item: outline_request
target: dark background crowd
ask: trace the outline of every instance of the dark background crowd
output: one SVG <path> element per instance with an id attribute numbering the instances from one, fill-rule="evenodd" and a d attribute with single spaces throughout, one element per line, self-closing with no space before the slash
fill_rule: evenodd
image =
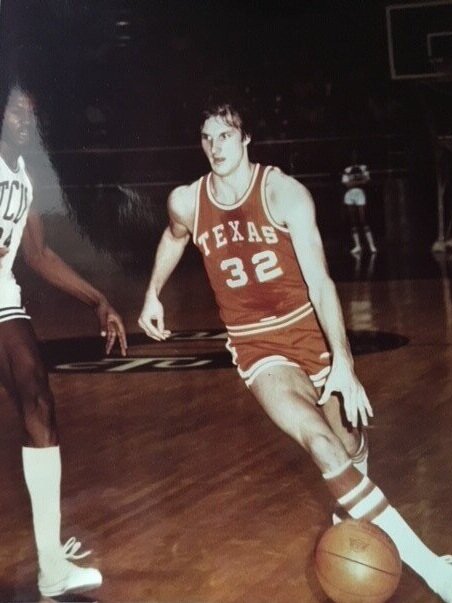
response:
<path id="1" fill-rule="evenodd" d="M 405 91 L 391 82 L 388 73 L 384 2 L 280 2 L 272 8 L 253 1 L 204 2 L 177 0 L 162 1 L 94 0 L 90 2 L 65 0 L 3 0 L 2 31 L 3 48 L 16 59 L 40 95 L 51 118 L 52 141 L 58 148 L 91 145 L 139 146 L 196 142 L 196 108 L 207 88 L 231 82 L 242 89 L 255 114 L 256 136 L 265 139 L 283 139 L 355 132 L 370 133 L 376 129 L 386 132 L 402 131 L 406 125 Z"/>
<path id="2" fill-rule="evenodd" d="M 253 117 L 254 159 L 277 165 L 306 183 L 315 194 L 322 230 L 328 240 L 341 239 L 341 172 L 353 156 L 370 167 L 369 203 L 378 238 L 390 244 L 416 241 L 428 247 L 436 235 L 436 136 L 451 132 L 451 87 L 448 79 L 394 81 L 390 76 L 386 14 L 387 1 L 277 2 L 273 6 L 252 0 L 146 0 L 2 0 L 0 17 L 2 64 L 19 75 L 36 96 L 46 145 L 65 192 L 65 200 L 79 225 L 101 248 L 141 245 L 147 236 L 143 223 L 159 229 L 164 219 L 165 195 L 175 183 L 195 179 L 206 169 L 199 148 L 199 107 L 209 90 L 233 85 L 241 93 Z M 122 215 L 123 222 L 143 231 L 141 236 L 110 237 L 101 231 L 102 222 L 118 226 Z"/>

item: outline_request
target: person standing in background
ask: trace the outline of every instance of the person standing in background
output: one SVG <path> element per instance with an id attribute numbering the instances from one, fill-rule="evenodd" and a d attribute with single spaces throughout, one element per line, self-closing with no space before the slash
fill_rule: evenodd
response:
<path id="1" fill-rule="evenodd" d="M 353 162 L 352 165 L 346 167 L 343 172 L 342 177 L 342 183 L 347 189 L 344 195 L 344 203 L 348 210 L 351 226 L 352 241 L 354 245 L 350 252 L 355 255 L 360 254 L 362 250 L 360 238 L 360 229 L 363 233 L 371 254 L 375 254 L 377 250 L 371 229 L 368 223 L 365 209 L 367 202 L 365 187 L 370 182 L 370 176 L 368 168 L 366 165 Z"/>

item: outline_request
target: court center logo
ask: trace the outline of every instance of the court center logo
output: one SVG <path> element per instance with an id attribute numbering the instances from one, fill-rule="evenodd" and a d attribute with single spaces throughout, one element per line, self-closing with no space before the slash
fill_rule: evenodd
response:
<path id="1" fill-rule="evenodd" d="M 220 329 L 187 331 L 174 332 L 166 342 L 157 342 L 148 338 L 144 333 L 131 334 L 128 338 L 129 347 L 126 359 L 114 353 L 108 357 L 104 354 L 104 340 L 98 337 L 88 337 L 45 341 L 41 343 L 41 350 L 49 371 L 55 373 L 127 373 L 165 371 L 177 371 L 219 369 L 233 368 L 231 357 L 225 346 L 227 336 L 226 332 Z M 398 348 L 407 344 L 409 339 L 401 335 L 377 331 L 349 331 L 348 335 L 354 355 L 360 355 L 381 352 Z"/>

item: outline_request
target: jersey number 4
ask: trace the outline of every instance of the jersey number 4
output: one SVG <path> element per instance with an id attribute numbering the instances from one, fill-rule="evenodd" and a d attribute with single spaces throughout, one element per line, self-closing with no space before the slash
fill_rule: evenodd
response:
<path id="1" fill-rule="evenodd" d="M 252 256 L 251 261 L 254 266 L 254 271 L 258 282 L 262 283 L 277 278 L 283 274 L 283 270 L 278 265 L 278 259 L 274 251 L 268 250 L 256 253 Z M 241 259 L 236 257 L 223 260 L 220 265 L 221 270 L 225 271 L 229 271 L 231 277 L 226 280 L 226 284 L 232 288 L 243 287 L 248 283 L 249 279 L 247 272 Z"/>

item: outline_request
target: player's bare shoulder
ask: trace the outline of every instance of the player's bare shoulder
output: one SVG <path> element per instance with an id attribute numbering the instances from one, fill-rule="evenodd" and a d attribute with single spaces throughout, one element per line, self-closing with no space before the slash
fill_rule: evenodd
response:
<path id="1" fill-rule="evenodd" d="M 194 221 L 196 200 L 197 188 L 197 183 L 195 182 L 188 185 L 184 185 L 174 188 L 168 197 L 168 210 L 171 220 L 172 220 L 186 227 L 192 233 Z"/>
<path id="2" fill-rule="evenodd" d="M 293 177 L 286 174 L 278 168 L 274 168 L 268 174 L 266 185 L 266 199 L 271 213 L 278 223 L 287 225 L 290 217 L 294 212 L 298 214 L 304 211 L 311 211 L 313 206 L 312 196 L 307 188 Z"/>

